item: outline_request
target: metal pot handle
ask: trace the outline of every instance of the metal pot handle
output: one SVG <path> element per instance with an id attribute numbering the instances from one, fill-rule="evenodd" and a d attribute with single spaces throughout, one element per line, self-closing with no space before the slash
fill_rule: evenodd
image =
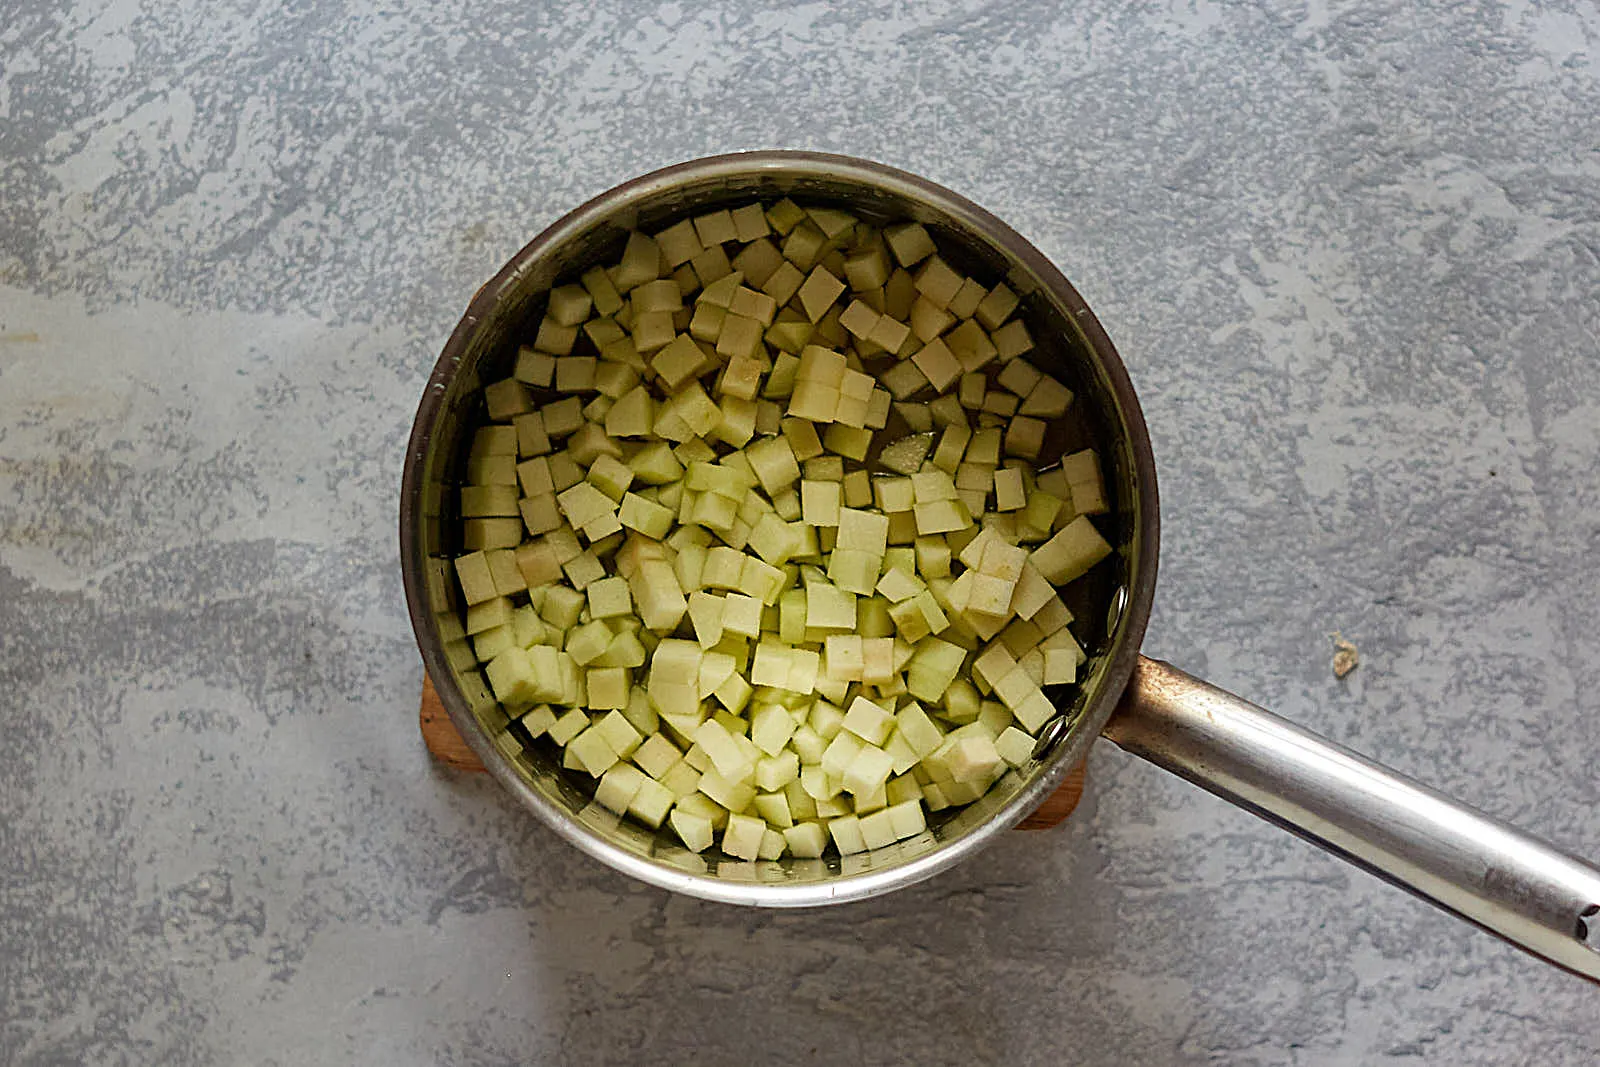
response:
<path id="1" fill-rule="evenodd" d="M 1568 857 L 1536 839 L 1167 664 L 1141 657 L 1118 709 L 1103 732 L 1116 744 L 1555 964 L 1600 982 L 1600 869 Z"/>

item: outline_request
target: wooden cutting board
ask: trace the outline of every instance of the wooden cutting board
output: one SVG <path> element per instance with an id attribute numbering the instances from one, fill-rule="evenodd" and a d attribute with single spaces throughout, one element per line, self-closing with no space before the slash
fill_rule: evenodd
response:
<path id="1" fill-rule="evenodd" d="M 420 702 L 420 729 L 428 750 L 440 762 L 461 771 L 485 772 L 484 766 L 456 729 L 429 679 L 425 675 Z M 1017 828 L 1027 830 L 1045 829 L 1058 825 L 1070 815 L 1080 801 L 1086 783 L 1086 766 L 1081 763 L 1069 773 L 1055 793 L 1045 799 L 1035 811 L 1018 824 Z"/>

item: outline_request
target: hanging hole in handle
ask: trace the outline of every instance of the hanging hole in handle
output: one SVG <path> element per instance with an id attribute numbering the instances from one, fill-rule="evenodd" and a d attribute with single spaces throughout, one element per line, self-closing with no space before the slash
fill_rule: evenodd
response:
<path id="1" fill-rule="evenodd" d="M 1575 937 L 1593 951 L 1600 952 L 1600 926 L 1592 925 L 1588 920 L 1600 913 L 1600 904 L 1590 904 L 1580 912 L 1575 924 Z"/>

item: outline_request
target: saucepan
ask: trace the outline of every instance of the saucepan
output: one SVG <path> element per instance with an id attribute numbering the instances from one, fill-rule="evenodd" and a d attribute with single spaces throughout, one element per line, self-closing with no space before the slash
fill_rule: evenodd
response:
<path id="1" fill-rule="evenodd" d="M 858 900 L 916 883 L 972 855 L 1031 812 L 1102 737 L 1557 965 L 1600 981 L 1600 870 L 1167 664 L 1139 655 L 1156 582 L 1159 530 L 1156 467 L 1147 428 L 1126 369 L 1104 329 L 1067 279 L 1020 234 L 969 200 L 918 176 L 861 159 L 807 152 L 772 151 L 721 155 L 672 166 L 623 183 L 569 213 L 533 240 L 477 293 L 447 343 L 425 390 L 408 445 L 400 509 L 401 560 L 408 605 L 427 671 L 459 732 L 500 783 L 561 838 L 628 875 L 688 895 L 751 906 L 809 906 Z M 1073 694 L 1043 731 L 1031 762 L 1007 774 L 979 801 L 935 818 L 920 836 L 852 856 L 748 862 L 689 852 L 667 831 L 656 833 L 601 809 L 551 752 L 519 742 L 471 659 L 449 561 L 460 546 L 454 503 L 483 383 L 507 376 L 521 332 L 551 286 L 616 257 L 628 231 L 725 206 L 782 197 L 842 207 L 871 220 L 920 220 L 968 271 L 1004 279 L 1021 297 L 1039 348 L 1030 358 L 1072 387 L 1101 455 L 1113 509 L 1100 528 L 1116 551 L 1097 568 L 1102 614 L 1074 624 L 1090 655 Z"/>

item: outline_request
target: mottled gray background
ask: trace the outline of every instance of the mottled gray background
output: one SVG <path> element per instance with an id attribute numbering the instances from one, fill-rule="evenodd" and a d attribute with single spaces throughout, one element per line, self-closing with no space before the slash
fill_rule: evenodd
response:
<path id="1" fill-rule="evenodd" d="M 1579 3 L 1014 3 L 252 2 L 0 0 L 0 1063 L 15 1064 L 1003 1063 L 1592 1064 L 1600 1054 L 1595 991 L 1102 744 L 1087 806 L 1062 830 L 1011 835 L 976 862 L 891 898 L 820 912 L 773 915 L 696 902 L 633 884 L 558 843 L 489 784 L 432 767 L 414 732 L 419 667 L 397 580 L 395 509 L 404 438 L 428 368 L 473 289 L 544 223 L 624 177 L 697 154 L 751 147 L 813 147 L 873 156 L 943 181 L 1015 223 L 1074 278 L 1123 350 L 1151 422 L 1166 497 L 1163 578 L 1149 649 L 1583 854 L 1600 857 L 1600 696 L 1600 379 L 1600 7 Z M 1333 629 L 1359 642 L 1363 666 L 1342 684 L 1328 670 Z"/>

